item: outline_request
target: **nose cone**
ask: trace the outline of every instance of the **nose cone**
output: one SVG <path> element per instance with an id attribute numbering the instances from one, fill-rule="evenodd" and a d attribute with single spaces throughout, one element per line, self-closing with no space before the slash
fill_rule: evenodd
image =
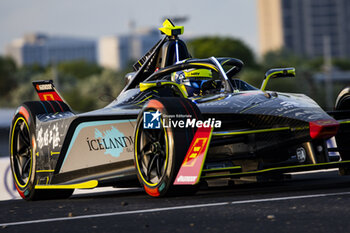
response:
<path id="1" fill-rule="evenodd" d="M 244 104 L 242 104 L 243 108 L 239 113 L 252 114 L 259 114 L 290 118 L 307 122 L 315 122 L 319 120 L 335 120 L 327 114 L 317 103 L 307 96 L 300 94 L 296 94 L 276 93 L 273 95 L 268 95 L 260 93 L 257 93 L 254 98 L 248 96 L 240 101 Z"/>
<path id="2" fill-rule="evenodd" d="M 249 108 L 242 110 L 242 113 L 252 113 L 266 115 L 271 115 L 279 117 L 287 118 L 293 120 L 297 120 L 300 122 L 304 122 L 309 125 L 310 136 L 312 139 L 323 138 L 329 138 L 336 135 L 339 128 L 339 123 L 325 112 L 317 103 L 308 97 L 304 95 L 300 94 L 292 94 L 278 93 L 276 98 L 270 97 L 268 100 L 262 101 Z"/>

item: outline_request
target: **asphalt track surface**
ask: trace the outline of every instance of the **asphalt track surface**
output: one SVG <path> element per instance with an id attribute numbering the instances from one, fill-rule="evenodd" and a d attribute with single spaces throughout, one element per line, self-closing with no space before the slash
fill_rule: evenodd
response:
<path id="1" fill-rule="evenodd" d="M 195 196 L 164 198 L 157 199 L 149 197 L 139 189 L 123 190 L 83 195 L 73 195 L 70 199 L 27 202 L 22 200 L 6 201 L 0 201 L 0 232 L 121 232 L 257 232 L 261 233 L 268 232 L 340 232 L 345 233 L 350 231 L 350 176 L 338 176 L 337 171 L 293 175 L 292 179 L 284 182 L 272 183 L 236 185 L 232 187 L 219 187 L 200 190 Z"/>

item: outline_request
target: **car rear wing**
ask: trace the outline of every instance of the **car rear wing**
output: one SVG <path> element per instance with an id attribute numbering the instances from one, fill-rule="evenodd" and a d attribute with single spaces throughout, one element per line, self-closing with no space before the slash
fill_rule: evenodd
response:
<path id="1" fill-rule="evenodd" d="M 63 102 L 68 106 L 69 106 L 60 94 L 59 94 L 54 85 L 53 80 L 36 80 L 38 81 L 33 81 L 32 83 L 40 99 L 40 101 L 58 101 Z"/>

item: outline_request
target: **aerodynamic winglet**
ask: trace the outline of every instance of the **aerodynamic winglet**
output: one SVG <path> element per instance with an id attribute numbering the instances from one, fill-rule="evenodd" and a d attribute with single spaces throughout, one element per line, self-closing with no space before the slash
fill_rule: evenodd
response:
<path id="1" fill-rule="evenodd" d="M 213 128 L 211 127 L 202 127 L 197 129 L 197 131 L 188 150 L 184 160 L 182 164 L 173 185 L 194 185 L 198 183 L 200 179 L 206 156 L 209 146 L 211 139 Z"/>

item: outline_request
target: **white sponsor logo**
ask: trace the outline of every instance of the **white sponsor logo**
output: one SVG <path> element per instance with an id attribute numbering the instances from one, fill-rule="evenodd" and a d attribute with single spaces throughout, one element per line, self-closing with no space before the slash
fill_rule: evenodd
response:
<path id="1" fill-rule="evenodd" d="M 48 90 L 52 90 L 52 84 L 40 84 L 42 85 L 38 85 L 38 89 L 41 91 Z"/>
<path id="2" fill-rule="evenodd" d="M 195 182 L 197 178 L 197 176 L 180 176 L 177 180 L 177 182 Z"/>
<path id="3" fill-rule="evenodd" d="M 40 128 L 37 134 L 37 138 L 38 146 L 40 149 L 44 146 L 49 146 L 47 145 L 52 144 L 53 149 L 54 148 L 59 146 L 60 139 L 59 134 L 58 125 L 56 124 L 55 123 L 51 129 L 51 127 L 47 128 L 44 132 L 42 128 Z"/>

